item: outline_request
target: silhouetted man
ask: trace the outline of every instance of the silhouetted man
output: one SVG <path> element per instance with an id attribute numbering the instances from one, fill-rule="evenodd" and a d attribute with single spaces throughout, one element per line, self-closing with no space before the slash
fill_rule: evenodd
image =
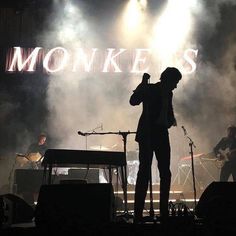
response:
<path id="1" fill-rule="evenodd" d="M 168 129 L 172 126 L 176 126 L 176 122 L 173 111 L 172 100 L 173 95 L 172 91 L 176 88 L 178 83 L 182 76 L 178 69 L 173 67 L 169 67 L 163 71 L 160 78 L 160 82 L 153 84 L 148 84 L 149 74 L 144 73 L 142 81 L 134 91 L 130 99 L 130 104 L 134 106 L 143 103 L 143 111 L 139 120 L 136 137 L 136 140 L 139 144 L 139 170 L 137 176 L 135 192 L 135 201 L 134 210 L 135 222 L 139 222 L 142 221 L 142 217 L 149 180 L 150 178 L 153 153 L 155 153 L 158 162 L 158 166 L 160 177 L 160 215 L 164 218 L 168 216 L 168 205 L 170 185 L 171 181 L 170 160 L 170 147 Z"/>
<path id="2" fill-rule="evenodd" d="M 220 181 L 228 181 L 228 180 L 231 174 L 233 178 L 233 181 L 236 181 L 236 127 L 234 126 L 229 126 L 227 129 L 227 136 L 222 138 L 214 148 L 213 150 L 216 156 L 223 165 L 221 169 L 220 177 Z"/>

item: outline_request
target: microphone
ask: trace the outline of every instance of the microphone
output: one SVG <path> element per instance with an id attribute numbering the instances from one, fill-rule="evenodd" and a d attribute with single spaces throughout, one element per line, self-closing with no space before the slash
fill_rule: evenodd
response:
<path id="1" fill-rule="evenodd" d="M 183 128 L 184 135 L 187 135 L 187 132 L 184 126 L 181 126 L 182 130 Z"/>
<path id="2" fill-rule="evenodd" d="M 146 73 L 143 74 L 142 83 L 144 84 L 148 84 L 148 80 L 150 79 L 150 74 Z"/>
<path id="3" fill-rule="evenodd" d="M 80 131 L 79 131 L 78 130 L 78 134 L 84 136 L 86 135 L 82 132 Z"/>

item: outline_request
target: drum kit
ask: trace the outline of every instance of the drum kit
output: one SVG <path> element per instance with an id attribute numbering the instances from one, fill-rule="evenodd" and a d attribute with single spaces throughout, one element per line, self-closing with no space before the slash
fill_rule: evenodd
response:
<path id="1" fill-rule="evenodd" d="M 42 155 L 38 152 L 36 153 L 32 153 L 26 154 L 16 153 L 16 165 L 20 168 L 28 168 L 39 169 L 39 165 L 40 165 L 42 159 Z"/>

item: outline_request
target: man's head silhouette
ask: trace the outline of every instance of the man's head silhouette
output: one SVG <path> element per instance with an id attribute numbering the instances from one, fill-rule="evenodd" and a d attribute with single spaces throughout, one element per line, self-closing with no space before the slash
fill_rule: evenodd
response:
<path id="1" fill-rule="evenodd" d="M 167 67 L 162 73 L 160 78 L 161 82 L 168 90 L 172 90 L 176 88 L 179 81 L 182 77 L 182 75 L 178 69 L 174 67 Z"/>

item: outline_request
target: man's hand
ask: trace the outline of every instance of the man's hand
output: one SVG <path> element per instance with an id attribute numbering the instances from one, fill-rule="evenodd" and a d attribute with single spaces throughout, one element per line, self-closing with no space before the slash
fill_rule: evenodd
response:
<path id="1" fill-rule="evenodd" d="M 148 84 L 148 80 L 150 79 L 150 74 L 146 73 L 144 73 L 142 79 L 142 84 Z"/>

